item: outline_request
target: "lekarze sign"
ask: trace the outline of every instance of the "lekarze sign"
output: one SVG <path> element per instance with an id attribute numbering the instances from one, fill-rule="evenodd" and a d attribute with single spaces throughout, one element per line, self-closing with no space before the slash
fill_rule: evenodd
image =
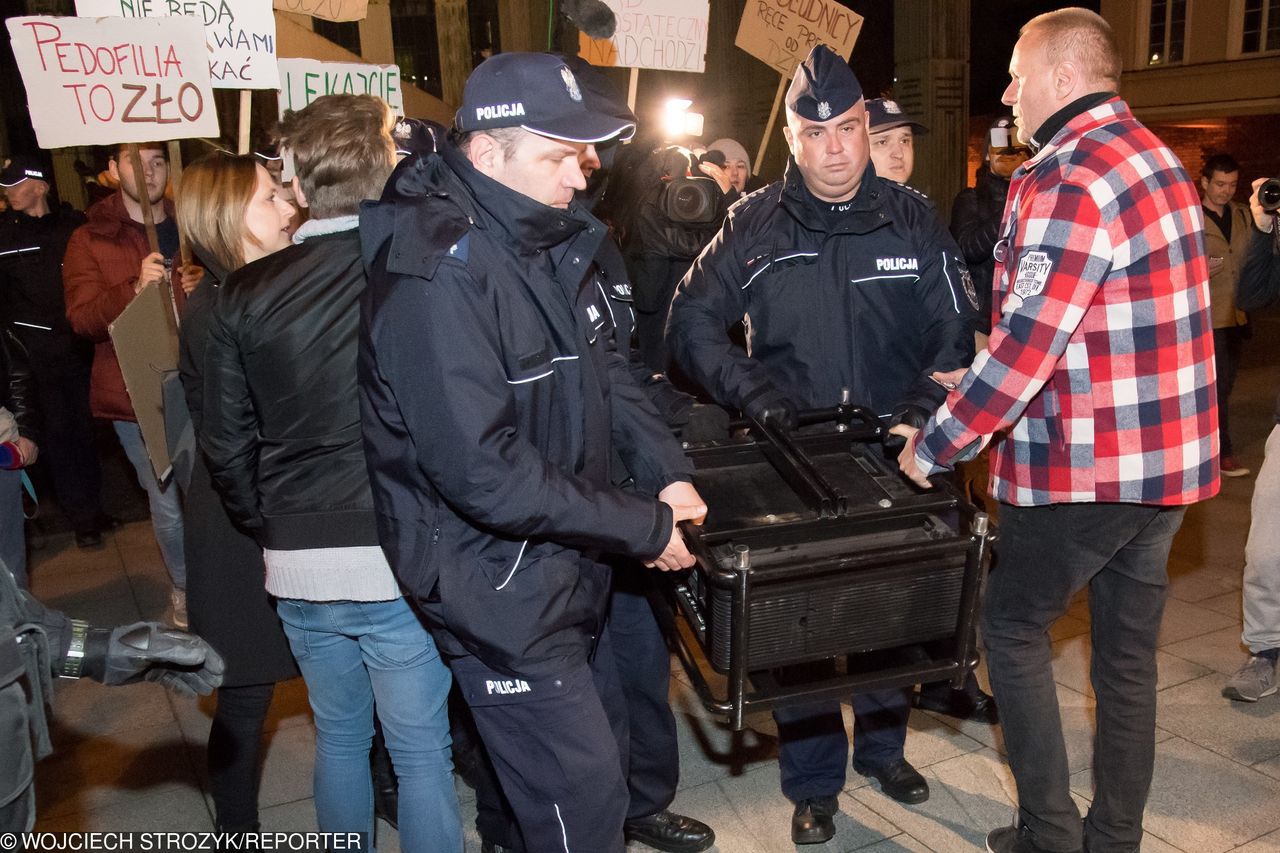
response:
<path id="1" fill-rule="evenodd" d="M 198 20 L 179 17 L 136 20 L 122 19 L 33 16 L 7 19 L 13 50 L 26 88 L 33 125 L 41 148 L 216 136 L 220 135 L 209 78 L 203 29 Z"/>
<path id="2" fill-rule="evenodd" d="M 613 11 L 617 19 L 617 28 L 613 37 L 607 40 L 593 39 L 580 34 L 580 55 L 593 65 L 701 72 L 705 69 L 709 7 L 709 0 L 603 0 Z"/>
<path id="3" fill-rule="evenodd" d="M 279 102 L 280 113 L 287 109 L 299 110 L 322 96 L 332 94 L 371 94 L 384 99 L 396 115 L 404 116 L 403 97 L 398 66 L 325 62 L 309 59 L 281 59 L 278 64 L 281 83 Z"/>
<path id="4" fill-rule="evenodd" d="M 203 23 L 206 43 L 209 75 L 215 88 L 256 89 L 273 89 L 279 86 L 276 64 L 276 32 L 271 0 L 76 0 L 77 14 L 83 17 L 113 16 L 131 18 L 152 18 L 170 16 L 195 17 Z"/>
<path id="5" fill-rule="evenodd" d="M 790 78 L 815 44 L 824 42 L 843 58 L 849 60 L 864 18 L 833 0 L 748 0 L 735 41 L 736 46 L 778 70 L 785 77 Z"/>
<path id="6" fill-rule="evenodd" d="M 273 6 L 276 10 L 306 15 L 337 22 L 346 22 L 362 20 L 367 17 L 368 0 L 274 0 Z"/>

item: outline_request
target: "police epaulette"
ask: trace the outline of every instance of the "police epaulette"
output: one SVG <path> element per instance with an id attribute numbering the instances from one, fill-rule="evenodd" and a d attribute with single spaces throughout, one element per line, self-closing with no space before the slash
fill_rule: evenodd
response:
<path id="1" fill-rule="evenodd" d="M 742 196 L 729 207 L 729 212 L 743 212 L 739 209 L 745 209 L 746 207 L 755 203 L 766 194 L 767 191 L 778 186 L 778 182 L 775 182 L 759 188 Z"/>
<path id="2" fill-rule="evenodd" d="M 906 184 L 901 184 L 895 181 L 886 179 L 882 182 L 909 196 L 913 196 L 932 206 L 932 201 L 927 195 L 911 186 Z"/>

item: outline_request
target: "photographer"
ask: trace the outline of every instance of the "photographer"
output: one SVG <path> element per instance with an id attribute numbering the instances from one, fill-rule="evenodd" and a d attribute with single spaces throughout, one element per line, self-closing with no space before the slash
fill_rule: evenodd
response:
<path id="1" fill-rule="evenodd" d="M 1258 473 L 1251 504 L 1252 520 L 1246 545 L 1242 596 L 1244 625 L 1242 641 L 1250 649 L 1250 657 L 1222 689 L 1223 696 L 1236 701 L 1253 702 L 1276 693 L 1276 665 L 1280 650 L 1280 526 L 1275 523 L 1276 509 L 1280 504 L 1280 404 L 1278 400 L 1277 425 L 1268 437 L 1263 463 Z M 1255 226 L 1240 275 L 1236 297 L 1237 307 L 1243 311 L 1254 311 L 1274 302 L 1280 295 L 1280 249 L 1277 245 L 1276 212 L 1280 205 L 1280 178 L 1255 180 L 1249 203 Z"/>
<path id="2" fill-rule="evenodd" d="M 653 150 L 632 175 L 630 198 L 639 200 L 624 240 L 624 256 L 633 283 L 639 356 L 655 373 L 665 371 L 668 359 L 665 332 L 668 310 L 677 285 L 694 259 L 719 230 L 729 205 L 740 196 L 726 175 L 723 153 L 711 151 L 700 160 L 678 146 L 663 146 Z"/>

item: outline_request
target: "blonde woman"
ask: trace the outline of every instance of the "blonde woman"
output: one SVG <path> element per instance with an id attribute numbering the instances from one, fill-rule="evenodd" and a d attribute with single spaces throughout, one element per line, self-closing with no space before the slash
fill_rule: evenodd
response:
<path id="1" fill-rule="evenodd" d="M 188 609 L 191 628 L 221 652 L 227 663 L 226 678 L 218 696 L 207 748 L 208 768 L 218 830 L 234 832 L 258 828 L 258 783 L 263 726 L 276 682 L 296 677 L 299 673 L 272 602 L 263 585 L 264 563 L 258 543 L 232 523 L 215 491 L 204 460 L 197 455 L 185 501 L 185 547 L 188 569 Z M 187 166 L 177 193 L 176 212 L 179 227 L 204 265 L 207 274 L 190 294 L 182 317 L 180 365 L 184 391 L 196 430 L 202 417 L 203 355 L 212 305 L 223 279 L 237 268 L 288 246 L 293 208 L 279 196 L 279 188 L 266 169 L 247 158 L 214 151 Z"/>

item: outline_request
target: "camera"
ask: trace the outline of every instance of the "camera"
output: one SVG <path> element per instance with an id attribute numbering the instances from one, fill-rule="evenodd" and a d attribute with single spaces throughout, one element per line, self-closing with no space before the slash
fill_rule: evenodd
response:
<path id="1" fill-rule="evenodd" d="M 1264 212 L 1274 214 L 1280 210 L 1280 178 L 1269 178 L 1259 186 L 1257 193 L 1259 202 Z"/>
<path id="2" fill-rule="evenodd" d="M 723 217 L 725 205 L 719 185 L 709 177 L 673 177 L 660 195 L 660 207 L 663 213 L 671 222 L 686 225 L 705 225 L 718 224 Z"/>

